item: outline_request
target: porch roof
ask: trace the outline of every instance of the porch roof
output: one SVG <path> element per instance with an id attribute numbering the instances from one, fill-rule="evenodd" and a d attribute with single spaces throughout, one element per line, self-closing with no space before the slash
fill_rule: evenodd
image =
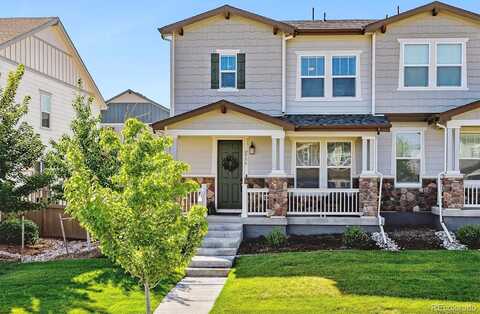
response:
<path id="1" fill-rule="evenodd" d="M 280 118 L 295 125 L 295 130 L 301 131 L 316 130 L 335 130 L 337 131 L 346 129 L 347 130 L 366 130 L 385 131 L 389 131 L 391 124 L 386 116 L 376 116 L 369 114 L 324 114 L 320 115 L 302 114 L 294 114 L 290 115 L 286 115 Z"/>

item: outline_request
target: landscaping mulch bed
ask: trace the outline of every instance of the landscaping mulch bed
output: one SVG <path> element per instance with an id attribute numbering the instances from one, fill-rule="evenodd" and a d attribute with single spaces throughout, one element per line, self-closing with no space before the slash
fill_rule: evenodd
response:
<path id="1" fill-rule="evenodd" d="M 425 227 L 420 228 L 409 228 L 397 229 L 388 231 L 388 235 L 398 244 L 401 249 L 420 250 L 432 250 L 443 249 L 442 242 L 435 233 L 437 230 Z"/>
<path id="2" fill-rule="evenodd" d="M 54 248 L 58 242 L 53 239 L 41 238 L 33 245 L 25 245 L 24 250 L 24 254 L 33 256 L 37 255 Z M 21 245 L 5 244 L 0 244 L 0 251 L 2 251 L 14 254 L 21 254 Z"/>
<path id="3" fill-rule="evenodd" d="M 286 242 L 284 245 L 277 247 L 273 247 L 268 244 L 265 237 L 261 237 L 253 239 L 245 239 L 240 246 L 238 254 L 259 254 L 263 253 L 286 252 L 317 251 L 315 250 L 337 250 L 348 249 L 343 245 L 342 234 L 331 234 L 327 235 L 289 235 Z M 373 240 L 372 240 L 365 244 L 365 249 L 378 249 Z"/>

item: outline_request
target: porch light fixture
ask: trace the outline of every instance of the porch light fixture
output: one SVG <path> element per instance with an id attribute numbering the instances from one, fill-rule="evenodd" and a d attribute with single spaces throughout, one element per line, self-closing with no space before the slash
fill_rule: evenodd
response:
<path id="1" fill-rule="evenodd" d="M 255 150 L 256 150 L 255 146 L 253 142 L 251 142 L 251 144 L 249 148 L 249 153 L 250 155 L 254 155 L 255 154 Z"/>

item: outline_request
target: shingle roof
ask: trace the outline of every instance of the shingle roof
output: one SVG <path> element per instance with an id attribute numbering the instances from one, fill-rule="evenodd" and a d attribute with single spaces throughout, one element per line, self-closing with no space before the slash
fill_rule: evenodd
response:
<path id="1" fill-rule="evenodd" d="M 0 18 L 0 45 L 14 39 L 19 36 L 23 34 L 28 33 L 33 30 L 47 23 L 55 21 L 58 18 L 52 17 L 30 18 Z"/>
<path id="2" fill-rule="evenodd" d="M 282 21 L 295 27 L 299 30 L 311 30 L 334 29 L 356 29 L 363 30 L 364 27 L 369 24 L 378 21 L 374 19 L 352 19 L 350 20 L 344 19 L 340 20 L 313 20 L 300 20 Z"/>
<path id="3" fill-rule="evenodd" d="M 384 130 L 390 128 L 391 124 L 386 116 L 376 116 L 369 114 L 340 114 L 318 115 L 301 115 L 286 115 L 280 118 L 295 125 L 296 130 L 307 129 L 311 130 L 314 129 L 339 129 L 337 130 L 346 129 L 380 129 Z"/>

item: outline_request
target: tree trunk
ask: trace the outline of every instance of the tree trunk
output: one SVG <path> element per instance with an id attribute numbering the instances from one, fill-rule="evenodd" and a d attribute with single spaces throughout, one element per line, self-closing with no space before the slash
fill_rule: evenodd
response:
<path id="1" fill-rule="evenodd" d="M 146 310 L 146 314 L 151 314 L 150 294 L 150 290 L 148 282 L 145 282 L 144 284 L 145 294 Z"/>

